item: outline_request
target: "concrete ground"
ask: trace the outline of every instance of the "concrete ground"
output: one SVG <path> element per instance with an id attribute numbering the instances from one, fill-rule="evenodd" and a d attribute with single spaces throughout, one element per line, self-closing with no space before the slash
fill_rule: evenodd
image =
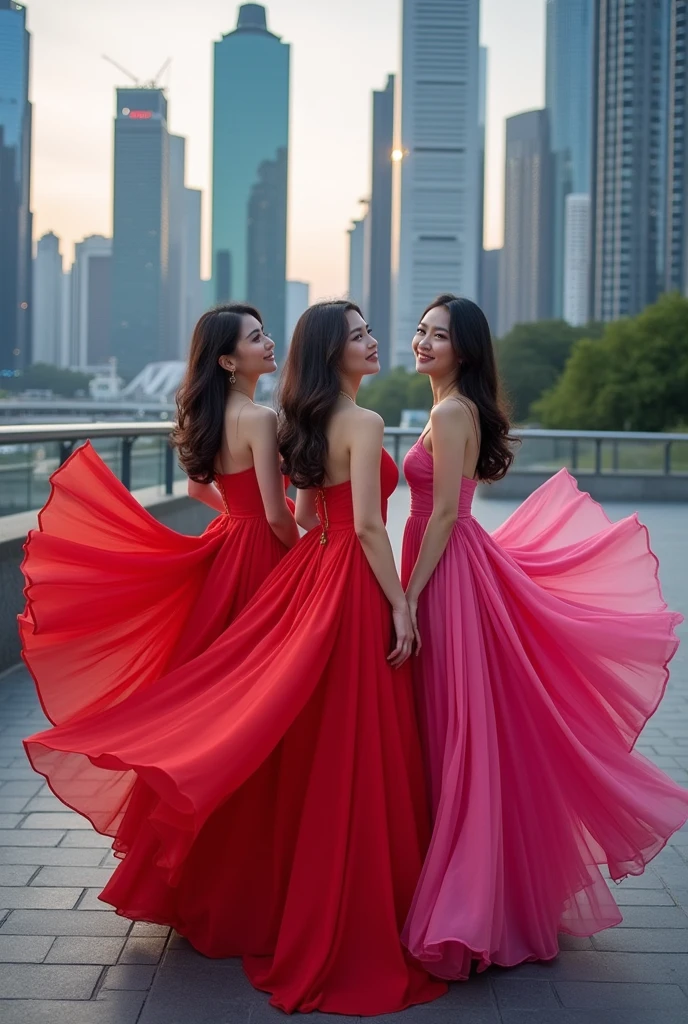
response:
<path id="1" fill-rule="evenodd" d="M 27 674 L 19 668 L 0 678 L 0 1023 L 7 1024 L 267 1024 L 283 1016 L 249 986 L 237 961 L 210 961 L 195 953 L 187 942 L 162 927 L 125 921 L 95 899 L 113 867 L 108 841 L 94 833 L 83 819 L 62 807 L 27 765 L 20 739 L 41 727 L 44 721 Z M 531 964 L 509 971 L 494 969 L 452 988 L 445 998 L 395 1016 L 403 1024 L 586 1024 L 683 1024 L 688 1020 L 688 826 L 677 835 L 642 877 L 627 879 L 614 893 L 624 912 L 624 924 L 587 940 L 562 938 L 562 953 L 549 965 Z M 682 649 L 673 663 L 674 670 L 665 701 L 642 735 L 639 748 L 678 781 L 688 785 L 688 651 Z M 640 510 L 661 561 L 665 598 L 688 616 L 688 536 L 685 506 L 648 505 Z M 513 508 L 509 503 L 478 500 L 475 513 L 488 528 L 497 525 Z M 390 507 L 390 530 L 398 549 L 409 496 L 402 488 Z M 632 510 L 617 506 L 608 509 L 613 519 Z"/>

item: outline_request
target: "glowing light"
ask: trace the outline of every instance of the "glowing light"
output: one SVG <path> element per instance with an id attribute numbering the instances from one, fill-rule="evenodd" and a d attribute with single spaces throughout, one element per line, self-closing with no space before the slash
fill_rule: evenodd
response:
<path id="1" fill-rule="evenodd" d="M 403 159 L 405 154 L 403 150 L 399 149 L 394 149 L 391 154 L 391 159 L 395 162 L 399 162 Z"/>
<path id="2" fill-rule="evenodd" d="M 139 110 L 130 110 L 128 115 L 130 119 L 151 119 L 153 115 L 151 111 Z"/>

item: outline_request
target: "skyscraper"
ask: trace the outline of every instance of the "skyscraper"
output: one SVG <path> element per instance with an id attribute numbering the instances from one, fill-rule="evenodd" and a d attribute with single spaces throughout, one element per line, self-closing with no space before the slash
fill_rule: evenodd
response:
<path id="1" fill-rule="evenodd" d="M 498 337 L 500 329 L 499 318 L 499 296 L 500 272 L 503 249 L 483 250 L 481 270 L 481 298 L 480 305 L 487 319 L 493 337 Z"/>
<path id="2" fill-rule="evenodd" d="M 533 322 L 551 317 L 551 159 L 547 110 L 533 110 L 508 118 L 506 124 L 505 223 L 504 246 L 501 261 L 499 330 L 502 335 L 508 333 L 515 324 Z"/>
<path id="3" fill-rule="evenodd" d="M 364 312 L 372 326 L 374 335 L 378 341 L 381 370 L 385 372 L 392 365 L 391 334 L 391 253 L 392 239 L 392 154 L 394 142 L 394 111 L 395 77 L 389 74 L 386 86 L 383 90 L 373 92 L 372 185 L 369 213 L 370 246 L 368 287 L 364 290 L 368 295 L 368 306 Z"/>
<path id="4" fill-rule="evenodd" d="M 565 204 L 568 193 L 590 194 L 592 131 L 593 57 L 594 38 L 595 0 L 546 0 L 546 106 L 549 117 L 550 142 L 553 158 L 552 167 L 552 313 L 556 318 L 562 317 L 565 285 Z"/>
<path id="5" fill-rule="evenodd" d="M 201 234 L 202 212 L 202 194 L 200 190 L 185 187 L 184 193 L 185 203 L 184 232 L 184 264 L 183 287 L 184 291 L 183 330 L 178 358 L 187 359 L 190 342 L 195 324 L 204 310 L 205 305 L 201 275 Z"/>
<path id="6" fill-rule="evenodd" d="M 117 358 L 119 373 L 126 379 L 133 378 L 146 364 L 171 358 L 168 295 L 169 243 L 169 139 L 167 125 L 167 103 L 163 90 L 155 88 L 124 88 L 117 90 L 117 111 L 115 121 L 111 355 Z"/>
<path id="7" fill-rule="evenodd" d="M 258 305 L 264 317 L 266 328 L 276 341 L 278 357 L 284 352 L 290 47 L 268 29 L 265 7 L 253 3 L 240 6 L 236 28 L 214 44 L 214 71 L 212 235 L 212 269 L 215 301 L 250 301 Z"/>
<path id="8" fill-rule="evenodd" d="M 185 192 L 186 139 L 180 136 L 169 135 L 169 206 L 168 210 L 169 238 L 168 298 L 169 302 L 167 347 L 164 354 L 167 359 L 176 360 L 183 347 L 183 334 L 186 328 L 184 311 L 185 303 L 184 277 L 185 271 L 184 259 L 186 203 Z"/>
<path id="9" fill-rule="evenodd" d="M 566 197 L 565 212 L 564 296 L 563 317 L 571 326 L 583 326 L 588 322 L 589 306 L 590 225 L 590 195 L 570 193 Z"/>
<path id="10" fill-rule="evenodd" d="M 664 280 L 664 225 L 666 205 L 666 85 L 668 48 L 667 0 L 596 0 L 594 105 L 591 198 L 591 318 L 603 322 L 634 314 L 656 300 Z"/>
<path id="11" fill-rule="evenodd" d="M 367 257 L 369 250 L 370 224 L 368 211 L 363 217 L 354 221 L 348 232 L 349 236 L 349 268 L 348 299 L 363 308 L 365 316 L 366 301 L 369 297 L 369 261 Z"/>
<path id="12" fill-rule="evenodd" d="M 411 340 L 424 306 L 440 291 L 451 291 L 476 300 L 478 295 L 481 213 L 479 103 L 479 0 L 403 0 L 402 41 L 401 136 L 398 143 L 401 159 L 399 218 L 399 251 L 395 258 L 394 341 L 394 363 L 412 366 Z"/>
<path id="13" fill-rule="evenodd" d="M 62 348 L 62 307 L 63 273 L 62 256 L 60 252 L 60 240 L 53 232 L 49 232 L 38 241 L 36 255 L 33 261 L 33 271 L 32 362 L 59 366 L 61 362 Z"/>
<path id="14" fill-rule="evenodd" d="M 688 294 L 688 153 L 686 130 L 688 125 L 688 0 L 670 0 L 669 62 L 668 157 L 665 274 L 665 289 L 669 291 L 680 290 L 684 295 Z"/>
<path id="15" fill-rule="evenodd" d="M 478 205 L 479 213 L 478 236 L 478 301 L 482 306 L 483 298 L 483 290 L 482 273 L 484 265 L 483 252 L 485 190 L 485 170 L 487 95 L 488 49 L 480 46 L 479 57 L 479 90 L 478 113 L 479 149 L 479 163 L 478 180 L 479 190 Z"/>
<path id="16" fill-rule="evenodd" d="M 29 100 L 30 35 L 26 26 L 26 8 L 13 0 L 0 0 L 0 373 L 26 368 L 31 362 L 32 219 L 30 210 L 31 142 L 32 109 Z"/>
<path id="17" fill-rule="evenodd" d="M 286 311 L 285 336 L 288 346 L 290 342 L 296 323 L 304 311 L 308 308 L 309 304 L 310 287 L 309 283 L 300 281 L 287 281 L 286 286 Z"/>
<path id="18" fill-rule="evenodd" d="M 95 234 L 86 238 L 75 246 L 75 257 L 71 273 L 71 338 L 68 361 L 69 366 L 82 369 L 106 365 L 113 354 L 110 347 L 112 312 L 113 265 L 113 240 Z"/>

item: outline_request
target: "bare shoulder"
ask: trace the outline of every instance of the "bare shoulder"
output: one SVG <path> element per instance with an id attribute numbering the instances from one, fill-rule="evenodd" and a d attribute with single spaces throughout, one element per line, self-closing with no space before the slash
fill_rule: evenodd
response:
<path id="1" fill-rule="evenodd" d="M 433 426 L 451 426 L 458 427 L 471 426 L 476 410 L 471 401 L 462 397 L 459 401 L 451 396 L 444 399 L 432 408 L 430 415 L 430 421 Z"/>
<path id="2" fill-rule="evenodd" d="M 272 408 L 258 404 L 254 404 L 245 408 L 244 414 L 245 420 L 256 426 L 276 430 L 277 422 L 277 414 Z"/>
<path id="3" fill-rule="evenodd" d="M 347 411 L 348 424 L 352 432 L 357 438 L 372 439 L 378 440 L 382 438 L 384 431 L 384 422 L 381 416 L 372 410 L 357 406 L 353 407 Z"/>

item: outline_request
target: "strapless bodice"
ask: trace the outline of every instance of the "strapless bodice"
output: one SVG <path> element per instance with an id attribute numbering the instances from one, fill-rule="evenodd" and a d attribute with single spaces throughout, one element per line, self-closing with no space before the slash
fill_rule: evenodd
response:
<path id="1" fill-rule="evenodd" d="M 433 510 L 433 485 L 434 463 L 432 456 L 419 439 L 408 452 L 404 460 L 404 473 L 411 492 L 411 516 L 429 517 Z M 458 514 L 459 519 L 472 517 L 472 501 L 477 485 L 477 480 L 464 477 L 462 479 L 459 499 Z"/>
<path id="2" fill-rule="evenodd" d="M 223 497 L 226 512 L 233 518 L 249 519 L 254 518 L 265 518 L 263 502 L 254 466 L 242 472 L 230 474 L 216 474 L 215 483 Z"/>
<path id="3" fill-rule="evenodd" d="M 323 487 L 316 492 L 316 505 L 321 523 L 331 529 L 353 529 L 354 519 L 351 480 L 335 485 Z M 381 487 L 381 508 L 383 519 L 386 523 L 388 500 L 398 484 L 399 473 L 393 458 L 383 448 L 380 467 Z"/>

